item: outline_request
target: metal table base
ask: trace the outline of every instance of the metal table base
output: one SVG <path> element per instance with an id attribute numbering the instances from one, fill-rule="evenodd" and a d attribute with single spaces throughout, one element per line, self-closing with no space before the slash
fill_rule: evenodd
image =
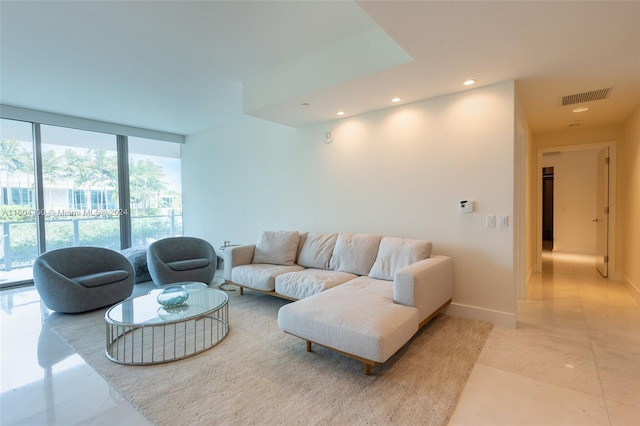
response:
<path id="1" fill-rule="evenodd" d="M 111 360 L 118 363 L 130 365 L 147 365 L 164 363 L 181 359 L 195 355 L 209 349 L 217 344 L 227 336 L 229 330 L 228 311 L 228 305 L 226 300 L 222 305 L 195 315 L 189 315 L 189 305 L 169 309 L 159 308 L 159 312 L 164 312 L 166 317 L 163 321 L 147 323 L 130 323 L 115 321 L 109 318 L 109 310 L 106 316 L 106 356 Z M 208 289 L 202 291 L 217 291 Z"/>

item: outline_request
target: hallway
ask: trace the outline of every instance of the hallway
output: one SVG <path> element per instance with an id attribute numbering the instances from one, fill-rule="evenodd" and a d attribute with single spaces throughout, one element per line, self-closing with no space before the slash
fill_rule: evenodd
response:
<path id="1" fill-rule="evenodd" d="M 518 302 L 518 325 L 516 330 L 495 327 L 474 368 L 449 425 L 636 425 L 640 415 L 640 306 L 620 283 L 605 279 L 596 272 L 594 256 L 561 254 L 544 251 L 543 256 L 543 272 L 532 274 L 527 284 L 527 298 Z"/>

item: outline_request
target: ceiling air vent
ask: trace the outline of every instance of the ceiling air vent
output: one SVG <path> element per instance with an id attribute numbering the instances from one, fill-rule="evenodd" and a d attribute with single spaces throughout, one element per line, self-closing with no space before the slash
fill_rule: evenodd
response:
<path id="1" fill-rule="evenodd" d="M 593 91 L 575 94 L 564 96 L 560 98 L 560 105 L 564 106 L 581 103 L 605 99 L 611 94 L 612 88 L 606 88 Z"/>

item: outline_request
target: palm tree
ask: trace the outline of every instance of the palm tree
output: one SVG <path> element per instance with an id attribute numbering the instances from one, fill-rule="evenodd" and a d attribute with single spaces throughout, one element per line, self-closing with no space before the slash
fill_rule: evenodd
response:
<path id="1" fill-rule="evenodd" d="M 33 206 L 33 189 L 34 185 L 31 181 L 34 175 L 34 168 L 33 155 L 28 151 L 23 149 L 19 154 L 19 156 L 17 160 L 19 165 L 18 186 L 20 190 L 20 205 L 26 205 Z M 26 181 L 27 195 L 26 201 L 24 198 L 21 176 L 26 175 L 27 183 Z"/>
<path id="2" fill-rule="evenodd" d="M 22 147 L 18 141 L 9 139 L 5 140 L 0 140 L 0 170 L 5 172 L 6 181 L 4 186 L 8 192 L 10 189 L 10 176 L 17 171 L 21 170 L 22 166 L 21 162 L 23 157 L 23 153 L 27 151 Z M 9 199 L 3 200 L 3 204 L 9 204 Z M 6 198 L 10 198 L 8 193 Z M 1 184 L 0 187 L 4 187 Z"/>
<path id="3" fill-rule="evenodd" d="M 60 163 L 60 158 L 56 154 L 54 150 L 50 149 L 42 153 L 42 160 L 43 180 L 47 187 L 49 194 L 48 198 L 52 203 L 52 188 L 57 186 L 58 180 L 63 177 L 63 169 Z"/>
<path id="4" fill-rule="evenodd" d="M 91 184 L 101 188 L 100 197 L 100 206 L 108 206 L 107 197 L 107 189 L 109 188 L 113 189 L 117 188 L 117 159 L 115 155 L 108 155 L 107 151 L 102 149 L 98 150 L 91 149 L 87 153 L 87 157 L 92 167 L 93 172 L 89 179 Z"/>
<path id="5" fill-rule="evenodd" d="M 86 208 L 86 205 L 79 204 L 79 200 L 76 199 L 76 191 L 85 189 L 87 183 L 90 179 L 90 177 L 93 172 L 91 165 L 87 163 L 86 158 L 80 155 L 73 148 L 67 148 L 62 157 L 63 163 L 61 176 L 71 181 L 72 194 L 71 208 L 76 209 Z"/>
<path id="6" fill-rule="evenodd" d="M 137 163 L 130 162 L 130 187 L 132 208 L 134 203 L 136 209 L 146 209 L 159 206 L 159 199 L 161 195 L 166 189 L 166 184 L 164 181 L 165 175 L 162 167 L 147 159 L 145 160 L 138 160 Z M 152 205 L 152 198 L 155 198 L 155 206 Z"/>

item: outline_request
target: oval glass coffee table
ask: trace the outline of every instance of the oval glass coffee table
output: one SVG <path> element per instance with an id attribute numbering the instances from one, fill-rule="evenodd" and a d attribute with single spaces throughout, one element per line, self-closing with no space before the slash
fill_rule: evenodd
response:
<path id="1" fill-rule="evenodd" d="M 189 297 L 184 304 L 173 307 L 165 307 L 157 302 L 158 291 L 153 291 L 149 294 L 126 300 L 111 307 L 105 314 L 106 328 L 106 356 L 114 362 L 131 365 L 146 365 L 163 363 L 178 360 L 195 355 L 213 347 L 227 336 L 229 330 L 228 315 L 228 297 L 223 291 L 195 286 L 188 286 Z M 175 283 L 184 285 L 189 283 Z"/>

